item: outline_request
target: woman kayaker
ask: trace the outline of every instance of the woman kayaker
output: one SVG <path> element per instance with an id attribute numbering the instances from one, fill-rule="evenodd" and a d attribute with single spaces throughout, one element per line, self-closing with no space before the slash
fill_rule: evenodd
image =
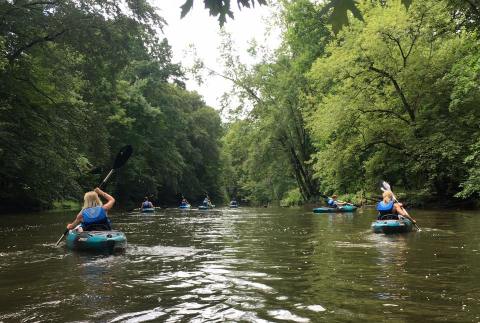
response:
<path id="1" fill-rule="evenodd" d="M 95 227 L 95 229 L 111 230 L 111 224 L 106 212 L 111 209 L 115 203 L 115 199 L 110 195 L 99 188 L 94 188 L 96 190 L 85 193 L 84 198 L 84 204 L 82 210 L 78 214 L 73 222 L 67 225 L 67 229 L 71 230 L 75 228 L 80 224 L 82 225 L 78 229 L 83 231 L 87 231 L 91 228 Z M 101 196 L 107 200 L 107 203 L 103 204 L 98 196 Z"/>
<path id="2" fill-rule="evenodd" d="M 144 201 L 141 206 L 140 208 L 142 212 L 145 209 L 154 208 L 153 204 L 148 200 L 148 197 L 145 197 Z"/>
<path id="3" fill-rule="evenodd" d="M 393 193 L 387 190 L 382 193 L 383 200 L 378 203 L 377 206 L 377 212 L 378 210 L 380 216 L 385 215 L 391 214 L 396 215 L 400 215 L 407 218 L 413 222 L 411 223 L 416 223 L 416 222 L 413 218 L 409 216 L 403 208 L 401 203 L 397 202 L 393 199 Z"/>

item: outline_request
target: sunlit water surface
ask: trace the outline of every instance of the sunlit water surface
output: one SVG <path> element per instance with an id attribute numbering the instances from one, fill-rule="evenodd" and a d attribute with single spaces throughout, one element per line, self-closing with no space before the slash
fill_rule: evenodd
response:
<path id="1" fill-rule="evenodd" d="M 417 219 L 422 231 L 390 236 L 372 233 L 369 227 L 375 212 L 369 208 L 353 214 L 314 214 L 308 209 L 239 208 L 202 211 L 161 210 L 154 215 L 124 214 L 112 215 L 114 227 L 126 233 L 129 245 L 124 255 L 96 255 L 71 252 L 62 245 L 54 247 L 66 223 L 74 218 L 74 212 L 1 216 L 0 229 L 0 322 L 35 322 L 46 321 L 71 322 L 318 322 L 480 322 L 480 212 L 410 211 Z"/>

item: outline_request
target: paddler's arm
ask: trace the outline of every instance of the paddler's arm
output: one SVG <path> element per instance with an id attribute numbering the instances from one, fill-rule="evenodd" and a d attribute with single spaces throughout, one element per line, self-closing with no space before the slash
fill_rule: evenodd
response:
<path id="1" fill-rule="evenodd" d="M 416 221 L 404 210 L 403 205 L 399 202 L 394 204 L 396 209 L 396 212 L 401 215 L 407 218 L 414 223 L 416 223 Z"/>
<path id="2" fill-rule="evenodd" d="M 107 211 L 111 209 L 115 203 L 115 199 L 110 195 L 99 188 L 97 186 L 94 191 L 100 196 L 101 196 L 107 200 L 107 204 L 106 202 L 102 207 Z"/>
<path id="3" fill-rule="evenodd" d="M 67 229 L 71 230 L 73 229 L 82 222 L 83 218 L 82 214 L 79 212 L 76 217 L 74 221 L 71 223 L 67 225 Z"/>

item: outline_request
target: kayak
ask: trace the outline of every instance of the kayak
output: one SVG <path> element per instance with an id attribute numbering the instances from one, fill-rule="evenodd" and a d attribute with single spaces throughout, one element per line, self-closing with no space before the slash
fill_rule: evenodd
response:
<path id="1" fill-rule="evenodd" d="M 145 209 L 141 209 L 141 213 L 155 213 L 155 208 L 143 208 Z"/>
<path id="2" fill-rule="evenodd" d="M 182 209 L 190 209 L 191 207 L 191 205 L 189 204 L 185 204 L 187 205 L 180 205 L 179 208 Z"/>
<path id="3" fill-rule="evenodd" d="M 108 231 L 86 231 L 80 232 L 76 230 L 70 230 L 66 238 L 66 244 L 69 249 L 87 251 L 107 251 L 112 252 L 125 250 L 127 245 L 127 240 L 125 234 L 120 231 L 116 231 L 112 230 Z"/>
<path id="4" fill-rule="evenodd" d="M 238 204 L 230 204 L 229 207 L 232 208 L 238 208 L 239 207 Z"/>
<path id="5" fill-rule="evenodd" d="M 394 233 L 400 233 L 409 232 L 413 230 L 413 223 L 407 218 L 400 216 L 392 214 L 378 216 L 377 220 L 371 224 L 372 229 L 374 233 L 383 233 L 387 234 Z"/>
<path id="6" fill-rule="evenodd" d="M 216 205 L 208 206 L 201 205 L 197 207 L 199 208 L 197 209 L 202 210 L 213 209 L 215 206 Z"/>
<path id="7" fill-rule="evenodd" d="M 321 207 L 313 209 L 313 212 L 316 213 L 333 213 L 350 212 L 354 212 L 357 208 L 356 206 L 352 205 L 344 205 L 346 206 L 336 207 L 338 208 L 325 207 Z"/>

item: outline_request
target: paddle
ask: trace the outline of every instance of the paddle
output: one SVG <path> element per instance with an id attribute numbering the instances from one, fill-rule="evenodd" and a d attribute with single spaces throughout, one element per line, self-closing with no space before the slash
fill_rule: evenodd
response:
<path id="1" fill-rule="evenodd" d="M 348 202 L 344 202 L 339 200 L 337 200 L 338 202 L 353 206 L 357 207 L 359 206 Z M 320 196 L 326 199 L 329 199 L 332 198 L 324 194 L 320 193 Z"/>
<path id="2" fill-rule="evenodd" d="M 399 203 L 395 195 L 391 189 L 391 187 L 388 182 L 384 181 L 382 181 L 382 191 L 388 190 L 388 191 L 392 192 L 392 195 L 395 202 Z M 417 230 L 417 231 L 421 231 L 421 229 L 419 227 L 413 220 L 409 214 L 403 206 L 401 206 L 401 208 L 412 222 Z"/>
<path id="3" fill-rule="evenodd" d="M 116 170 L 124 165 L 130 157 L 133 151 L 133 149 L 131 145 L 126 145 L 128 146 L 125 146 L 118 152 L 114 162 L 112 168 L 105 178 L 98 186 L 100 189 L 104 185 L 114 172 Z M 66 235 L 69 231 L 67 228 L 65 231 L 55 244 L 56 247 Z"/>

